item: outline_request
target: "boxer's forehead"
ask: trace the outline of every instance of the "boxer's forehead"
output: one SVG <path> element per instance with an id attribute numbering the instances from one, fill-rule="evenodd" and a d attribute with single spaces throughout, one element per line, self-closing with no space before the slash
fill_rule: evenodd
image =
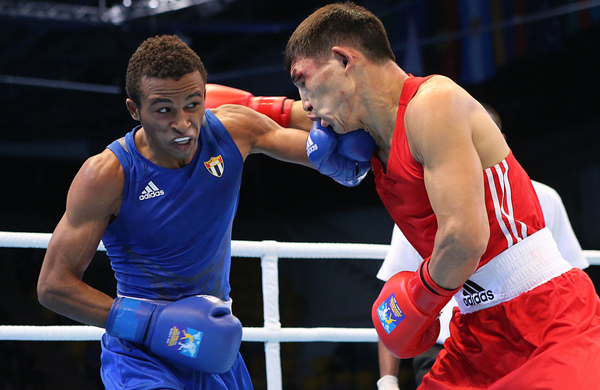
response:
<path id="1" fill-rule="evenodd" d="M 299 88 L 299 83 L 304 83 L 307 77 L 311 77 L 318 72 L 323 64 L 323 61 L 318 61 L 311 58 L 307 58 L 303 57 L 296 60 L 293 64 L 290 70 L 290 74 L 292 82 Z"/>

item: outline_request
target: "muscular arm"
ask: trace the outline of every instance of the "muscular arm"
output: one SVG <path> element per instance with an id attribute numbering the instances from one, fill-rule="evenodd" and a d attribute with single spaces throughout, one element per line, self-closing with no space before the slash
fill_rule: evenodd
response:
<path id="1" fill-rule="evenodd" d="M 434 88 L 426 88 L 418 93 L 407 108 L 406 121 L 407 134 L 413 156 L 423 164 L 425 185 L 438 225 L 433 251 L 429 268 L 432 279 L 441 287 L 451 290 L 461 286 L 477 268 L 481 256 L 485 251 L 489 237 L 489 224 L 485 206 L 482 161 L 494 160 L 505 151 L 484 148 L 478 149 L 473 140 L 482 131 L 473 127 L 478 123 L 480 105 L 463 90 L 457 86 L 442 82 Z"/>
<path id="2" fill-rule="evenodd" d="M 87 160 L 74 179 L 67 198 L 66 212 L 54 231 L 45 256 L 38 280 L 38 298 L 41 304 L 51 310 L 77 321 L 94 326 L 104 327 L 113 301 L 109 296 L 83 282 L 82 278 L 95 253 L 112 215 L 118 214 L 123 187 L 123 172 L 117 158 L 108 149 L 104 152 Z"/>
<path id="3" fill-rule="evenodd" d="M 306 154 L 306 140 L 308 135 L 307 131 L 282 127 L 267 117 L 244 106 L 234 105 L 224 105 L 212 110 L 223 123 L 233 138 L 244 158 L 253 153 L 262 153 L 279 160 L 305 165 L 312 168 L 312 164 L 310 163 Z"/>

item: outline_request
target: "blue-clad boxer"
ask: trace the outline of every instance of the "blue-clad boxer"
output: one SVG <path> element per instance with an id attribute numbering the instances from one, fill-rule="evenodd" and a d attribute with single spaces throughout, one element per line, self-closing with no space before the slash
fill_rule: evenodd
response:
<path id="1" fill-rule="evenodd" d="M 205 111 L 206 72 L 198 55 L 176 36 L 159 36 L 144 41 L 131 58 L 127 72 L 127 107 L 131 116 L 142 124 L 99 154 L 88 159 L 74 179 L 67 198 L 66 211 L 51 239 L 39 277 L 38 294 L 41 303 L 56 312 L 83 323 L 108 328 L 102 339 L 102 379 L 107 389 L 252 389 L 252 382 L 238 350 L 241 338 L 241 324 L 231 313 L 228 303 L 232 222 L 237 208 L 243 163 L 250 153 L 263 153 L 281 160 L 311 166 L 305 151 L 307 131 L 285 129 L 269 118 L 247 107 L 232 104 Z M 117 300 L 81 281 L 89 265 L 101 240 L 105 244 L 117 281 Z"/>

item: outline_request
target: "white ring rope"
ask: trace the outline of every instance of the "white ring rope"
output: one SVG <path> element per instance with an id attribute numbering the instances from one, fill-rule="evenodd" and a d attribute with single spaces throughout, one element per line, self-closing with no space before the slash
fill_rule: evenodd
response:
<path id="1" fill-rule="evenodd" d="M 267 390 L 282 390 L 280 351 L 280 342 L 377 342 L 378 338 L 374 328 L 281 328 L 279 312 L 279 289 L 278 264 L 279 258 L 322 259 L 384 259 L 390 247 L 389 245 L 324 243 L 290 243 L 271 241 L 232 241 L 232 256 L 261 258 L 264 314 L 264 328 L 244 327 L 242 340 L 248 342 L 264 342 L 267 373 Z M 83 325 L 64 326 L 0 326 L 0 340 L 31 341 L 98 341 L 104 333 L 104 328 Z M 51 234 L 41 233 L 0 232 L 0 247 L 46 249 L 50 240 Z M 591 265 L 600 265 L 600 250 L 585 250 L 584 254 Z M 101 242 L 97 250 L 104 251 L 104 246 Z"/>
<path id="2" fill-rule="evenodd" d="M 377 335 L 374 329 L 348 328 L 282 328 L 278 330 L 270 330 L 265 328 L 245 327 L 243 331 L 243 341 L 250 342 L 377 342 Z M 98 327 L 82 325 L 38 326 L 13 325 L 0 326 L 0 340 L 25 341 L 99 341 L 105 330 Z"/>
<path id="3" fill-rule="evenodd" d="M 308 243 L 288 243 L 272 241 L 255 242 L 251 241 L 232 241 L 232 255 L 236 257 L 262 257 L 269 255 L 281 258 L 323 258 L 384 259 L 390 245 L 368 244 Z M 374 342 L 378 340 L 375 329 L 347 328 L 280 328 L 277 317 L 274 325 L 263 328 L 244 328 L 243 340 L 250 342 L 317 342 L 321 341 L 340 342 Z M 92 341 L 99 340 L 105 329 L 84 325 L 74 326 L 0 326 L 0 340 L 39 341 Z M 0 232 L 0 247 L 47 249 L 51 233 L 34 233 Z M 600 265 L 600 250 L 585 250 L 584 253 L 591 265 Z M 105 251 L 104 247 L 101 243 L 98 250 Z M 274 294 L 268 292 L 267 296 Z"/>
<path id="4" fill-rule="evenodd" d="M 270 241 L 241 241 L 233 240 L 232 245 L 232 257 L 262 257 L 268 254 L 283 258 L 311 258 L 362 259 L 384 259 L 389 249 L 390 245 L 374 244 L 351 244 L 329 243 L 293 243 Z M 0 232 L 0 247 L 25 248 L 38 248 L 43 249 L 47 248 L 51 235 L 50 233 L 34 233 Z M 584 254 L 591 265 L 600 265 L 600 250 L 583 250 Z M 102 243 L 98 247 L 98 251 L 106 251 Z"/>
<path id="5" fill-rule="evenodd" d="M 389 249 L 389 245 L 371 244 L 345 244 L 323 243 L 290 243 L 271 241 L 234 241 L 232 243 L 232 257 L 251 257 L 258 258 L 268 255 L 274 255 L 280 258 L 327 258 L 350 259 L 384 259 Z M 34 248 L 45 249 L 50 241 L 51 233 L 34 233 L 0 232 L 0 247 L 25 248 Z M 98 247 L 98 251 L 106 251 L 102 243 Z"/>

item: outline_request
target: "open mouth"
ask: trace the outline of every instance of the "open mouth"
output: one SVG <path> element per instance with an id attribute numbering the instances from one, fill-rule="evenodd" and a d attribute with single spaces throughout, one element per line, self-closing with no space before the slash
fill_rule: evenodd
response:
<path id="1" fill-rule="evenodd" d="M 182 137 L 174 140 L 177 144 L 181 145 L 185 145 L 189 143 L 191 139 L 189 138 L 191 137 Z"/>

